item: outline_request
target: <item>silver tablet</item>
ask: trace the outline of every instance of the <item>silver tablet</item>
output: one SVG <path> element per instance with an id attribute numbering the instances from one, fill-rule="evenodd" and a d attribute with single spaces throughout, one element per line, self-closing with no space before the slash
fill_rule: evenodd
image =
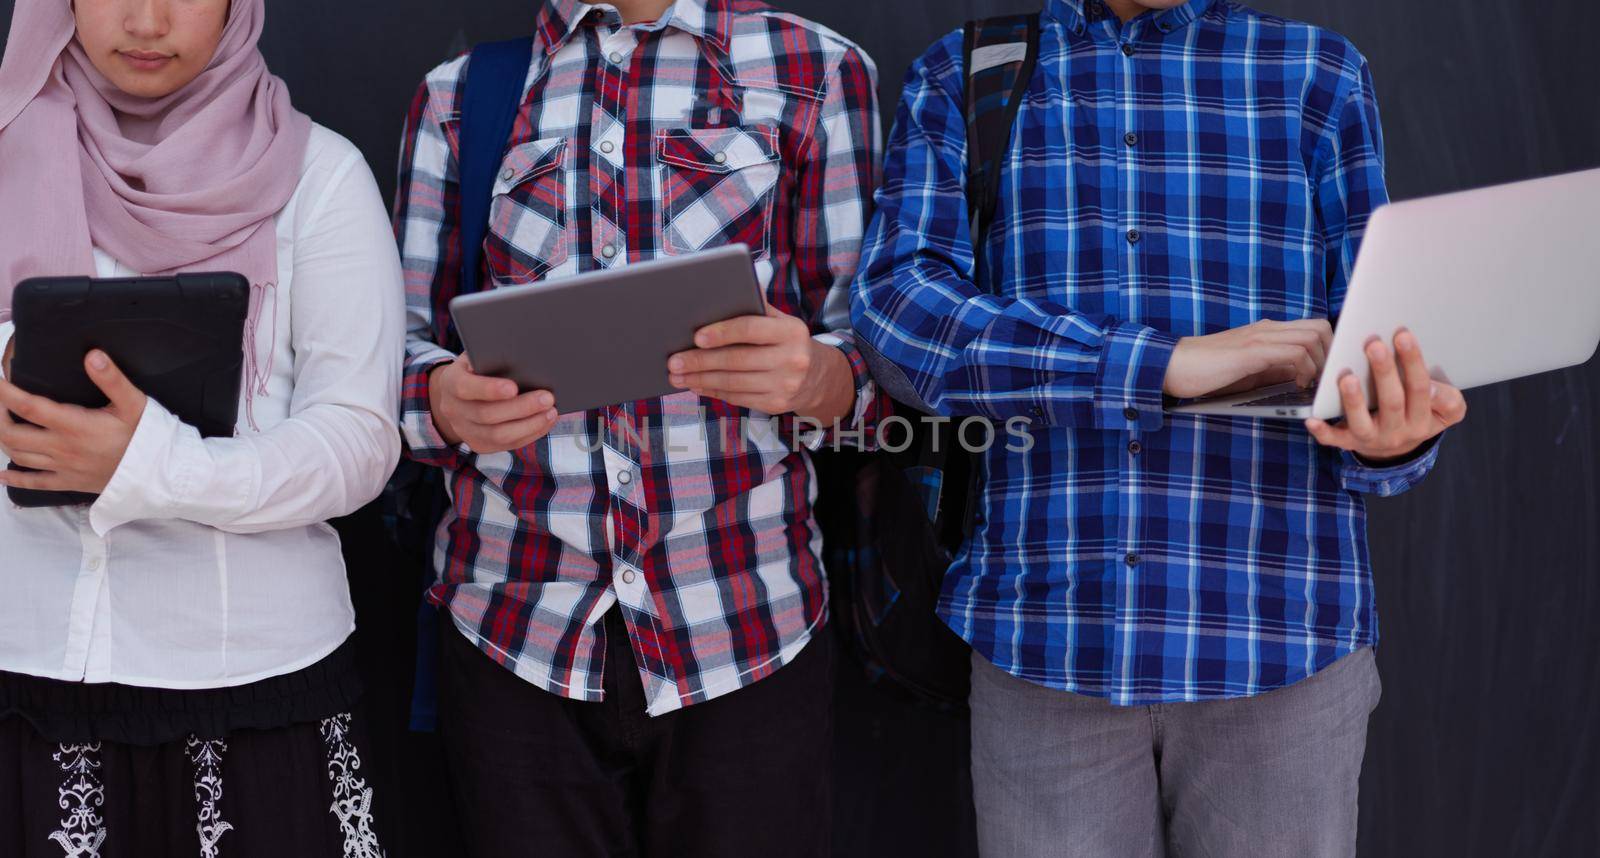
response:
<path id="1" fill-rule="evenodd" d="M 559 413 L 568 414 L 679 392 L 668 381 L 667 358 L 693 348 L 694 333 L 701 327 L 740 316 L 764 314 L 765 303 L 748 247 L 732 246 L 519 287 L 507 287 L 456 298 L 450 304 L 450 312 L 477 373 L 515 380 L 523 391 L 551 390 Z"/>

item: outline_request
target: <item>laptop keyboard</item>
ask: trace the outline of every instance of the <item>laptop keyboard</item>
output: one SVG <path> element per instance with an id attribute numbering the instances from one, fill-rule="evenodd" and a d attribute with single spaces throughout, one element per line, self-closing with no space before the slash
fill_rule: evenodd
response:
<path id="1" fill-rule="evenodd" d="M 1287 406 L 1309 406 L 1314 404 L 1317 392 L 1315 387 L 1308 389 L 1291 391 L 1262 398 L 1240 404 L 1234 407 L 1264 407 Z"/>

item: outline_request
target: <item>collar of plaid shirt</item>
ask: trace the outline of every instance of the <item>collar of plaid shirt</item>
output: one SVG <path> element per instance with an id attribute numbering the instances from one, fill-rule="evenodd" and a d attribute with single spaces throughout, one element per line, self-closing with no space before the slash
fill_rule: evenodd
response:
<path id="1" fill-rule="evenodd" d="M 726 53 L 729 47 L 729 35 L 732 29 L 732 12 L 722 0 L 677 0 L 655 24 L 647 29 L 674 28 L 704 40 Z M 620 23 L 619 13 L 610 4 L 593 4 L 575 0 L 548 0 L 542 7 L 535 29 L 536 39 L 548 57 L 561 49 L 586 19 L 598 15 L 594 20 Z"/>
<path id="2" fill-rule="evenodd" d="M 1046 7 L 1045 14 L 1062 22 L 1073 32 L 1082 33 L 1087 25 L 1115 19 L 1115 15 L 1099 0 L 1049 0 Z M 1153 14 L 1152 23 L 1163 33 L 1181 29 L 1201 17 L 1218 0 L 1191 0 L 1174 8 Z"/>

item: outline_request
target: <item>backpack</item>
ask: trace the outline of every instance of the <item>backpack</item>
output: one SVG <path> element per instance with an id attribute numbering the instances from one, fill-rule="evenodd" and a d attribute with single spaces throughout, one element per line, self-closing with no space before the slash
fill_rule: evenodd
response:
<path id="1" fill-rule="evenodd" d="M 981 462 L 959 442 L 963 421 L 931 423 L 914 420 L 907 447 L 867 455 L 833 452 L 817 458 L 821 484 L 816 512 L 825 537 L 825 560 L 839 590 L 848 594 L 835 599 L 835 614 L 850 625 L 857 651 L 872 675 L 886 679 L 939 708 L 963 709 L 970 689 L 969 647 L 935 615 L 946 571 L 971 534 L 979 517 L 977 502 L 981 487 Z M 981 19 L 966 24 L 963 44 L 968 148 L 968 208 L 977 272 L 984 269 L 985 246 L 999 194 L 999 177 L 1010 149 L 1013 127 L 1036 66 L 1040 40 L 1040 14 Z M 863 344 L 862 350 L 881 388 L 895 400 L 895 414 L 934 414 L 895 366 Z"/>

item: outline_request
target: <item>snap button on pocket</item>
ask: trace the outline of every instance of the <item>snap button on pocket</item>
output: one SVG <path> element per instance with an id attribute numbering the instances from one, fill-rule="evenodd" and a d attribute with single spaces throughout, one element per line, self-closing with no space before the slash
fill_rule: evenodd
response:
<path id="1" fill-rule="evenodd" d="M 496 285 L 525 285 L 536 281 L 569 259 L 571 239 L 566 209 L 566 138 L 552 138 L 516 144 L 504 156 L 491 203 L 489 232 L 485 240 L 486 260 L 489 275 Z"/>
<path id="2" fill-rule="evenodd" d="M 669 254 L 688 253 L 738 243 L 747 245 L 757 260 L 768 258 L 771 251 L 772 207 L 779 188 L 782 166 L 779 131 L 771 126 L 663 129 L 657 133 L 657 161 L 661 167 L 663 244 Z"/>

